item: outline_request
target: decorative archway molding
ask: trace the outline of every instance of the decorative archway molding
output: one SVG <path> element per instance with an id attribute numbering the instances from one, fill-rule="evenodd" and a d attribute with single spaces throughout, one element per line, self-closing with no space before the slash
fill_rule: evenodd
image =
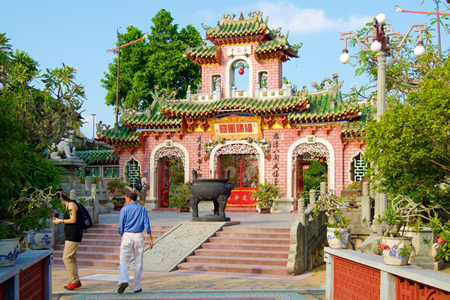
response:
<path id="1" fill-rule="evenodd" d="M 156 173 L 157 163 L 159 159 L 166 156 L 171 157 L 180 157 L 182 161 L 184 168 L 184 181 L 187 182 L 189 181 L 189 154 L 186 148 L 181 144 L 174 142 L 171 147 L 166 146 L 165 142 L 156 146 L 153 150 L 150 157 L 150 180 L 149 178 L 150 186 L 150 199 L 156 199 L 156 188 L 157 190 L 156 181 Z"/>
<path id="2" fill-rule="evenodd" d="M 298 154 L 304 153 L 312 151 L 323 154 L 327 157 L 328 171 L 328 188 L 334 190 L 335 186 L 335 155 L 334 150 L 332 146 L 328 141 L 321 138 L 315 137 L 315 143 L 308 143 L 307 138 L 302 138 L 293 143 L 290 147 L 288 151 L 287 158 L 287 198 L 293 200 L 292 188 L 293 186 L 293 173 L 292 171 L 294 167 L 295 159 Z"/>
<path id="3" fill-rule="evenodd" d="M 211 152 L 209 166 L 209 170 L 211 170 L 212 176 L 215 176 L 218 156 L 222 154 L 252 154 L 257 155 L 258 160 L 259 176 L 259 183 L 264 183 L 265 167 L 264 151 L 255 143 L 249 143 L 246 141 L 225 141 L 225 143 L 217 145 Z"/>
<path id="4" fill-rule="evenodd" d="M 142 164 L 138 159 L 133 156 L 135 155 L 131 155 L 130 157 L 125 163 L 123 167 L 123 173 L 122 171 L 123 177 L 123 181 L 127 183 L 128 183 L 129 179 L 128 176 L 127 167 L 128 169 L 128 164 L 133 160 L 135 160 L 138 164 L 141 169 L 143 165 Z"/>
<path id="5" fill-rule="evenodd" d="M 246 61 L 248 63 L 249 67 L 249 84 L 248 89 L 249 93 L 249 97 L 253 97 L 253 88 L 253 66 L 251 61 L 248 57 L 244 56 L 238 56 L 233 59 L 230 59 L 227 64 L 226 69 L 226 98 L 230 98 L 231 96 L 231 90 L 232 84 L 231 75 L 232 65 L 235 61 L 242 60 Z M 223 85 L 223 79 L 222 81 L 222 87 Z"/>

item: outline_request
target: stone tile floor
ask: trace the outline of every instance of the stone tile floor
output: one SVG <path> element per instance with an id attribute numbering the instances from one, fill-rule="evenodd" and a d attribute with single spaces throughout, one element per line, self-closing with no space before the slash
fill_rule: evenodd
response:
<path id="1" fill-rule="evenodd" d="M 279 292 L 299 294 L 306 299 L 325 299 L 325 264 L 311 272 L 296 276 L 288 276 L 233 274 L 206 272 L 196 272 L 176 271 L 168 273 L 156 273 L 144 272 L 142 278 L 142 284 L 143 293 L 150 294 L 189 294 L 210 293 L 259 292 L 270 293 Z M 67 291 L 62 287 L 70 281 L 67 272 L 64 267 L 52 267 L 53 300 L 69 300 L 78 295 L 117 294 L 118 270 L 104 269 L 80 268 L 79 272 L 83 286 L 75 291 Z M 132 294 L 131 283 L 126 292 Z M 130 279 L 134 272 L 130 270 Z"/>

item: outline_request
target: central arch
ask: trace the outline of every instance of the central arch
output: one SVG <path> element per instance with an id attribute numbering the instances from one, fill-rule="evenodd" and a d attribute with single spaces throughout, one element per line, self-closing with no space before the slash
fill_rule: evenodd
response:
<path id="1" fill-rule="evenodd" d="M 313 143 L 308 142 L 307 138 L 302 138 L 293 143 L 290 147 L 288 152 L 287 161 L 287 198 L 293 200 L 293 179 L 292 172 L 294 168 L 294 163 L 297 155 L 305 153 L 309 153 L 313 152 L 322 154 L 327 157 L 328 171 L 329 169 L 328 180 L 328 186 L 330 190 L 334 190 L 335 186 L 335 155 L 334 150 L 331 144 L 326 140 L 316 137 L 315 138 L 315 142 Z"/>
<path id="2" fill-rule="evenodd" d="M 217 160 L 220 154 L 252 154 L 257 155 L 259 172 L 259 183 L 264 183 L 264 175 L 265 169 L 264 154 L 263 150 L 258 146 L 253 143 L 249 143 L 245 141 L 226 141 L 226 142 L 215 147 L 212 151 L 210 156 L 210 160 L 209 169 L 211 170 L 211 174 L 215 177 L 216 172 Z"/>

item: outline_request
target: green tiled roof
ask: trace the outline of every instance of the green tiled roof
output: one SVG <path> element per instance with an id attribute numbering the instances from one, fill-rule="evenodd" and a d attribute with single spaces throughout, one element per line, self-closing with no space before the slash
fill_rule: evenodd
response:
<path id="1" fill-rule="evenodd" d="M 308 101 L 310 105 L 309 109 L 303 112 L 295 112 L 288 115 L 291 122 L 304 122 L 316 120 L 318 121 L 323 120 L 336 119 L 340 119 L 344 116 L 358 112 L 358 106 L 351 104 L 347 102 L 337 101 L 329 94 L 324 94 L 320 95 L 310 95 Z M 335 108 L 331 108 L 333 104 Z"/>
<path id="2" fill-rule="evenodd" d="M 298 56 L 298 52 L 299 46 L 292 46 L 288 43 L 287 38 L 288 37 L 281 38 L 283 37 L 277 37 L 276 39 L 262 42 L 255 48 L 255 52 L 260 54 L 269 52 L 278 51 L 285 51 L 292 52 L 288 54 L 290 54 L 296 57 Z"/>
<path id="3" fill-rule="evenodd" d="M 289 97 L 263 100 L 251 98 L 228 98 L 214 101 L 207 103 L 185 102 L 166 102 L 161 104 L 161 112 L 170 116 L 180 116 L 186 118 L 202 118 L 214 116 L 221 113 L 220 110 L 232 110 L 239 109 L 243 112 L 251 113 L 257 115 L 263 115 L 286 112 L 299 109 L 305 105 L 306 100 L 298 96 L 292 96 L 294 97 Z"/>
<path id="4" fill-rule="evenodd" d="M 158 127 L 180 127 L 182 122 L 182 118 L 171 118 L 167 116 L 156 113 L 149 116 L 147 114 L 133 115 L 127 117 L 124 121 L 125 124 L 128 124 L 134 127 L 143 127 L 147 128 Z"/>
<path id="5" fill-rule="evenodd" d="M 84 160 L 87 163 L 117 163 L 119 162 L 119 158 L 117 154 L 116 154 L 114 150 L 90 150 L 86 151 L 77 151 L 76 153 L 79 158 Z"/>
<path id="6" fill-rule="evenodd" d="M 220 49 L 220 47 L 214 46 L 206 46 L 202 45 L 197 47 L 188 48 L 186 54 L 189 56 L 193 56 L 201 58 L 210 58 L 215 56 L 216 54 Z"/>
<path id="7" fill-rule="evenodd" d="M 139 145 L 139 140 L 140 132 L 136 132 L 127 127 L 119 127 L 116 129 L 114 128 L 101 130 L 97 130 L 97 136 L 109 144 L 128 145 Z"/>
<path id="8" fill-rule="evenodd" d="M 260 34 L 272 34 L 267 25 L 267 20 L 263 22 L 262 16 L 252 18 L 248 19 L 231 20 L 223 18 L 216 28 L 207 28 L 206 33 L 207 38 L 214 37 L 219 38 L 244 36 Z"/>

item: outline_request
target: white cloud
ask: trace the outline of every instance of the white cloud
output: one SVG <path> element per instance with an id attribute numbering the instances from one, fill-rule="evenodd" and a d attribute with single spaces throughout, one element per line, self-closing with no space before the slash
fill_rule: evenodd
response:
<path id="1" fill-rule="evenodd" d="M 347 31 L 359 29 L 372 20 L 374 16 L 364 16 L 360 14 L 354 14 L 345 19 L 343 18 L 329 19 L 325 14 L 324 9 L 310 8 L 302 8 L 295 4 L 285 1 L 272 2 L 266 1 L 260 1 L 251 7 L 247 5 L 238 8 L 234 8 L 235 12 L 260 10 L 264 13 L 263 17 L 266 18 L 269 16 L 269 27 L 274 29 L 282 26 L 282 32 L 285 33 L 288 31 L 292 34 L 315 34 L 326 31 Z"/>

